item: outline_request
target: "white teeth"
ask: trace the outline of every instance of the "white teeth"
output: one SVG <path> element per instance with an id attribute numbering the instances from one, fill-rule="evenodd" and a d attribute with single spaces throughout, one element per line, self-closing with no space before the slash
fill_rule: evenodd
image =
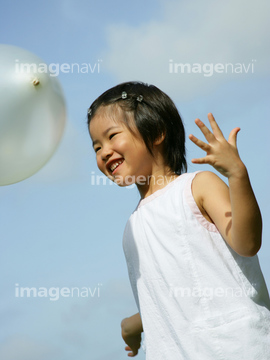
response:
<path id="1" fill-rule="evenodd" d="M 120 161 L 116 162 L 110 167 L 111 172 L 112 170 L 113 172 L 116 168 L 118 166 L 123 163 L 123 160 Z"/>

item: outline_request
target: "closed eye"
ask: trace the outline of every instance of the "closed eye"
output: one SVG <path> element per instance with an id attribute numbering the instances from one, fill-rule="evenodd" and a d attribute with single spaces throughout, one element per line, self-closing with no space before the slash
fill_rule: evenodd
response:
<path id="1" fill-rule="evenodd" d="M 109 137 L 110 141 L 114 136 L 118 134 L 119 133 L 114 133 L 110 135 Z M 102 147 L 98 147 L 94 148 L 94 150 L 96 154 L 101 148 Z"/>
<path id="2" fill-rule="evenodd" d="M 114 136 L 118 134 L 116 133 L 114 133 L 110 135 L 109 138 L 110 139 L 114 137 Z"/>

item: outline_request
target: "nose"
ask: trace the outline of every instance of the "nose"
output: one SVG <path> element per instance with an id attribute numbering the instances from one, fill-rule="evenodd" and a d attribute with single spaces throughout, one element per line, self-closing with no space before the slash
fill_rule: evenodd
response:
<path id="1" fill-rule="evenodd" d="M 104 161 L 111 157 L 113 153 L 113 150 L 109 147 L 103 147 L 101 155 L 102 160 L 104 160 Z"/>

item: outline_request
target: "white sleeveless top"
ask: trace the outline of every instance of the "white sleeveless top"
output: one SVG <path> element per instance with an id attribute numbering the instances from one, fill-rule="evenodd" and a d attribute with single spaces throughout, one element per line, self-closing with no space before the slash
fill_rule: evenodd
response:
<path id="1" fill-rule="evenodd" d="M 157 191 L 141 201 L 129 219 L 124 232 L 123 244 L 132 288 L 143 323 L 147 360 L 241 360 L 270 359 L 270 303 L 269 296 L 259 263 L 257 255 L 250 257 L 242 257 L 229 247 L 215 226 L 203 217 L 194 200 L 191 190 L 191 184 L 196 173 L 181 175 L 162 189 Z"/>

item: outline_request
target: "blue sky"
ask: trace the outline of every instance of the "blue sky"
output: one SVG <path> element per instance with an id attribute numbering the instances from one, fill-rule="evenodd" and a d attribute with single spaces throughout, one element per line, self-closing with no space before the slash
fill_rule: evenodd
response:
<path id="1" fill-rule="evenodd" d="M 239 152 L 247 167 L 264 219 L 263 245 L 258 255 L 267 284 L 270 289 L 270 245 L 269 172 L 269 48 L 268 44 L 269 22 L 267 17 L 270 6 L 267 0 L 250 1 L 239 0 L 220 2 L 211 0 L 175 1 L 98 1 L 51 0 L 45 1 L 2 1 L 0 19 L 0 43 L 19 46 L 37 55 L 49 64 L 73 63 L 99 65 L 100 72 L 79 73 L 60 73 L 58 77 L 65 94 L 68 117 L 63 139 L 53 157 L 38 173 L 20 183 L 0 187 L 1 285 L 0 358 L 4 360 L 82 360 L 125 359 L 126 355 L 120 333 L 120 319 L 137 312 L 129 284 L 122 246 L 122 235 L 126 221 L 140 198 L 135 188 L 119 188 L 107 181 L 105 185 L 93 185 L 93 178 L 99 174 L 86 125 L 87 108 L 95 98 L 110 87 L 122 81 L 140 80 L 157 85 L 171 96 L 183 117 L 187 132 L 201 136 L 193 123 L 196 117 L 206 120 L 208 111 L 214 114 L 226 137 L 233 127 L 241 127 L 238 139 Z M 45 298 L 21 298 L 15 296 L 16 284 L 23 287 L 52 288 L 74 287 L 91 289 L 89 296 L 61 297 L 56 301 Z M 170 64 L 201 64 L 201 73 L 170 71 Z M 189 171 L 210 168 L 191 164 L 190 160 L 202 153 L 187 139 Z M 210 74 L 211 67 L 202 64 L 227 64 L 232 64 L 227 72 Z M 144 359 L 142 351 L 137 359 Z"/>

